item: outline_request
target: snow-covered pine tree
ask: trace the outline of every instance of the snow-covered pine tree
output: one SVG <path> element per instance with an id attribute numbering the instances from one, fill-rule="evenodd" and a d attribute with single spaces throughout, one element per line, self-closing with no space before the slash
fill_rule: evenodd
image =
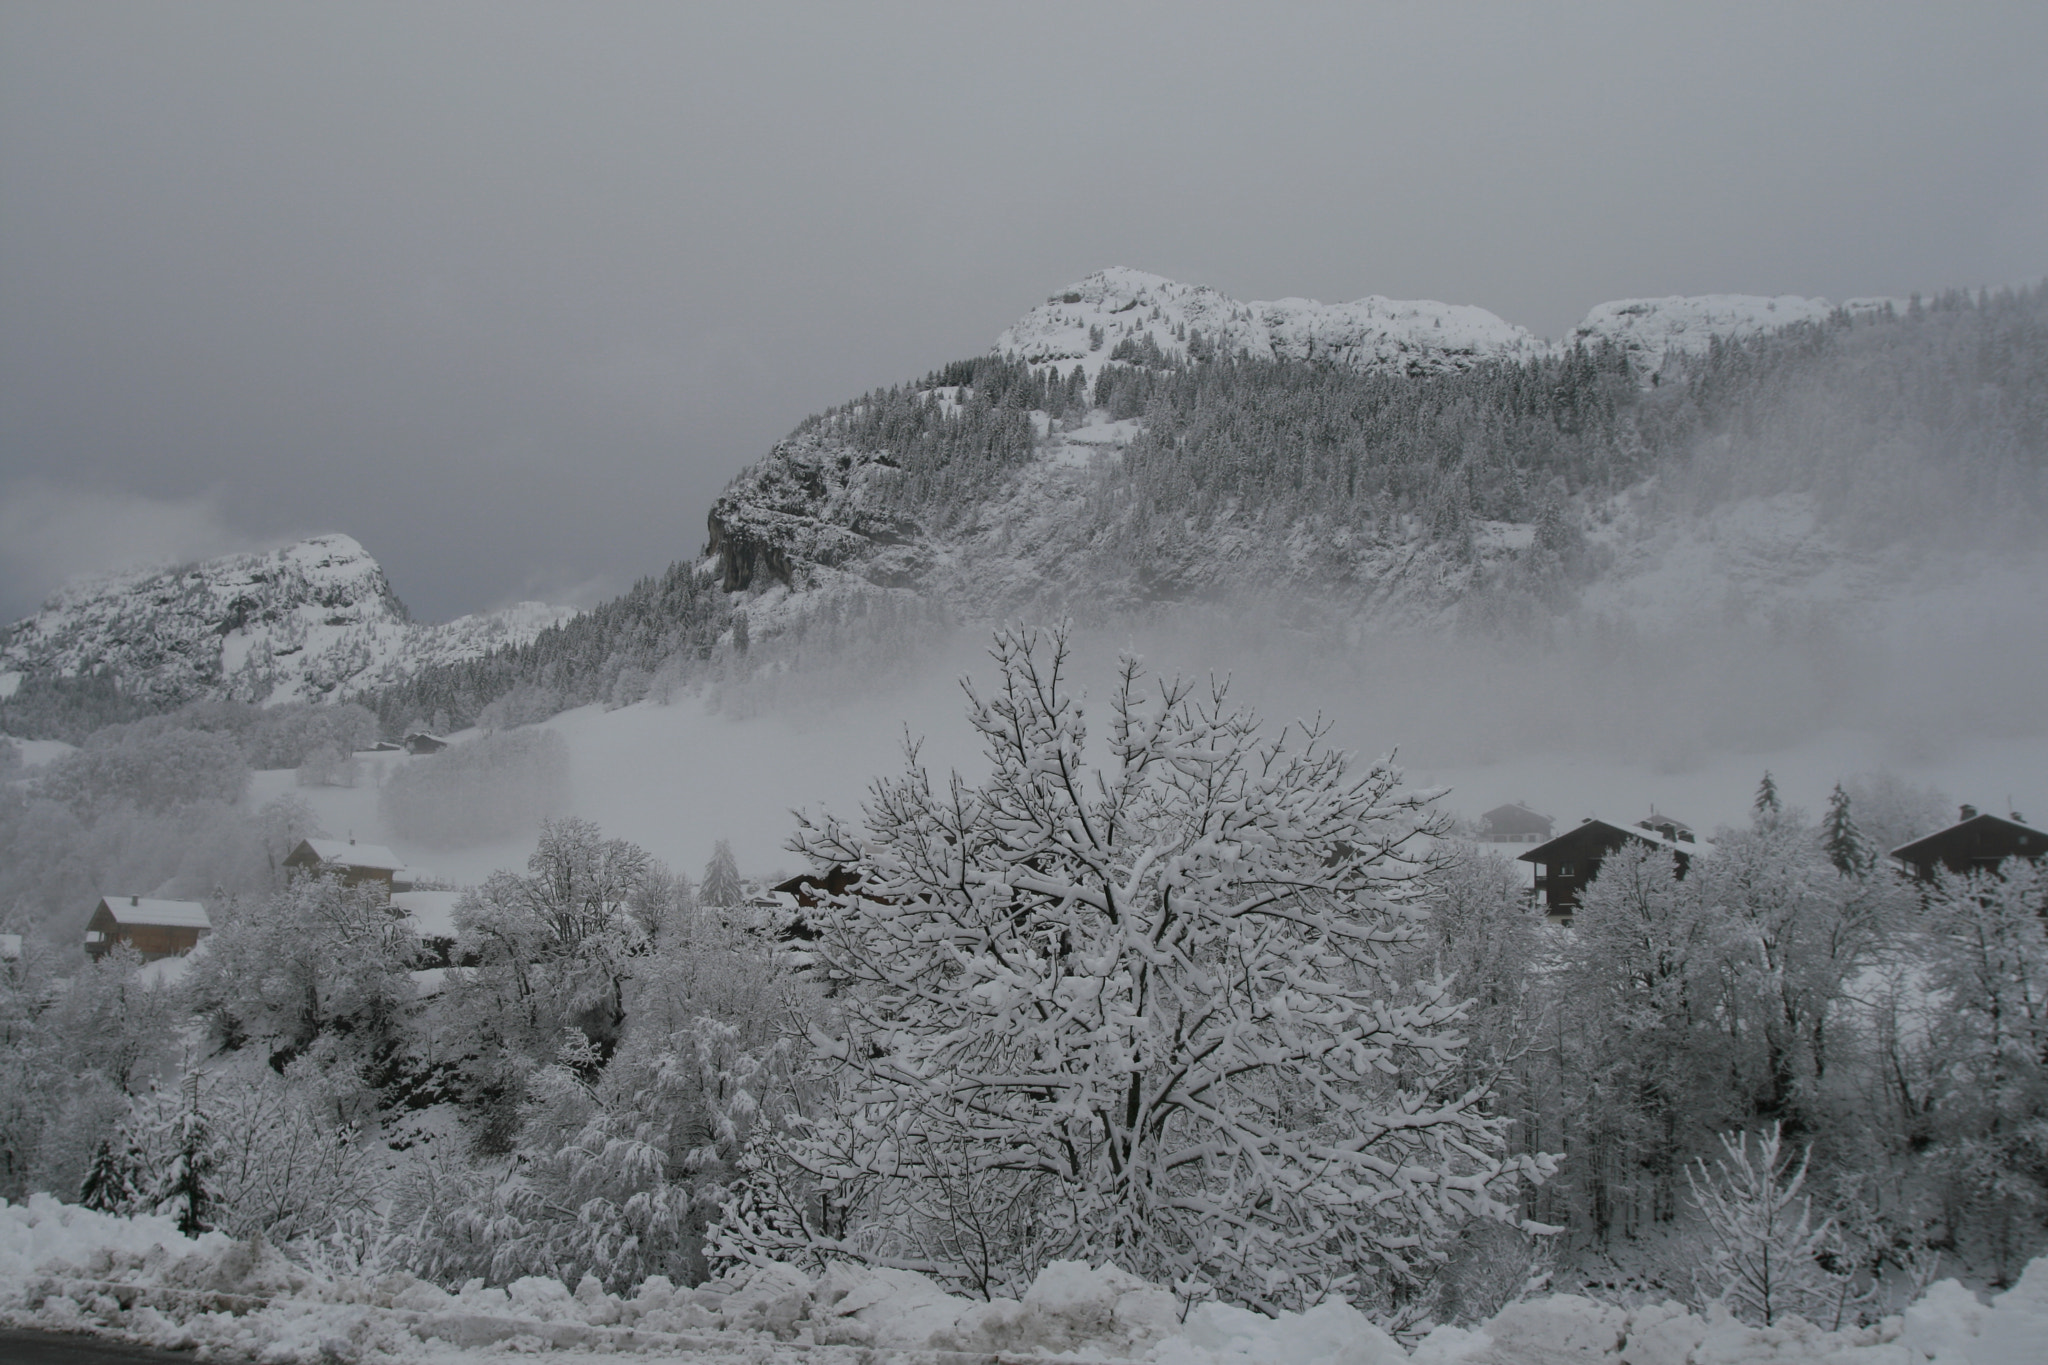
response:
<path id="1" fill-rule="evenodd" d="M 1838 781 L 1830 795 L 1822 830 L 1823 849 L 1828 859 L 1841 875 L 1849 877 L 1864 877 L 1874 866 L 1875 858 L 1852 815 L 1850 797 Z"/>
<path id="2" fill-rule="evenodd" d="M 185 1101 L 173 1119 L 174 1139 L 170 1165 L 154 1202 L 158 1210 L 175 1216 L 179 1231 L 190 1238 L 212 1228 L 216 1198 L 211 1182 L 215 1161 L 210 1124 L 201 1106 L 199 1073 L 189 1070 L 185 1079 Z"/>
<path id="3" fill-rule="evenodd" d="M 1772 774 L 1766 769 L 1753 801 L 1753 809 L 1756 820 L 1760 823 L 1769 822 L 1782 812 L 1782 803 Z"/>
<path id="4" fill-rule="evenodd" d="M 81 1186 L 78 1201 L 83 1207 L 104 1213 L 123 1215 L 135 1212 L 142 1203 L 141 1195 L 146 1185 L 145 1160 L 138 1147 L 120 1130 L 101 1138 L 95 1148 L 93 1157 Z"/>
<path id="5" fill-rule="evenodd" d="M 1760 1137 L 1753 1157 L 1747 1134 L 1720 1137 L 1726 1156 L 1709 1171 L 1704 1157 L 1687 1170 L 1694 1205 L 1706 1223 L 1706 1264 L 1699 1276 L 1704 1297 L 1722 1300 L 1738 1318 L 1768 1326 L 1793 1312 L 1830 1331 L 1840 1326 L 1845 1311 L 1855 1302 L 1848 1261 L 1832 1218 L 1814 1226 L 1809 1198 L 1801 1193 L 1807 1171 L 1807 1156 L 1791 1169 L 1776 1122 Z"/>
<path id="6" fill-rule="evenodd" d="M 1507 1203 L 1521 1180 L 1548 1174 L 1549 1158 L 1509 1158 L 1485 1089 L 1456 1081 L 1463 1007 L 1446 980 L 1415 983 L 1395 964 L 1418 938 L 1435 872 L 1433 793 L 1406 791 L 1386 761 L 1359 771 L 1312 726 L 1268 736 L 1216 686 L 1150 682 L 1127 656 L 1110 699 L 1105 767 L 1091 768 L 1065 629 L 996 633 L 997 690 L 967 695 L 993 771 L 982 785 L 934 780 L 911 747 L 907 773 L 875 783 L 860 825 L 803 822 L 791 848 L 859 873 L 856 890 L 815 912 L 815 962 L 843 1006 L 830 1027 L 814 1030 L 815 1119 L 756 1163 L 726 1215 L 725 1257 L 852 1258 L 925 1270 L 986 1292 L 1017 1292 L 1053 1258 L 1109 1259 L 1151 1280 L 1267 1308 L 1303 1307 L 1336 1292 L 1379 1305 L 1423 1276 L 1435 1250 L 1469 1218 L 1515 1219 Z"/>
<path id="7" fill-rule="evenodd" d="M 720 839 L 715 844 L 713 855 L 707 864 L 698 889 L 698 899 L 702 905 L 717 907 L 731 907 L 740 904 L 745 894 L 735 856 L 728 840 Z"/>

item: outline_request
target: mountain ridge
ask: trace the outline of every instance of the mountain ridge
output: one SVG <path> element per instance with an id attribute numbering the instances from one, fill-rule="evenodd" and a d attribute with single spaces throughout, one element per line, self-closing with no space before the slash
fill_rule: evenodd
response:
<path id="1" fill-rule="evenodd" d="M 154 710 L 197 699 L 266 703 L 351 700 L 423 667 L 479 655 L 506 644 L 523 642 L 571 613 L 533 601 L 436 625 L 413 622 L 376 560 L 351 536 L 330 533 L 271 548 L 168 567 L 145 567 L 76 579 L 54 592 L 37 612 L 8 628 L 0 645 L 0 701 L 27 687 L 102 676 L 136 704 Z"/>

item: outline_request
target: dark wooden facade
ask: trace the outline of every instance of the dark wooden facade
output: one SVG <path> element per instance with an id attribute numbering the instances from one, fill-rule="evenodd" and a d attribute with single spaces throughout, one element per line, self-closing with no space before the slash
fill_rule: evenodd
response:
<path id="1" fill-rule="evenodd" d="M 203 907 L 197 903 L 114 896 L 101 898 L 87 926 L 85 947 L 95 961 L 118 944 L 128 944 L 149 961 L 190 952 L 210 931 L 210 920 Z"/>
<path id="2" fill-rule="evenodd" d="M 1489 841 L 1540 843 L 1553 837 L 1554 823 L 1551 817 L 1539 814 L 1519 803 L 1509 803 L 1482 814 L 1481 837 Z"/>
<path id="3" fill-rule="evenodd" d="M 358 845 L 352 840 L 344 844 L 337 841 L 308 839 L 302 841 L 284 860 L 286 868 L 299 873 L 338 873 L 347 888 L 369 883 L 380 885 L 388 894 L 393 888 L 394 877 L 404 867 L 388 849 L 377 845 Z"/>
<path id="4" fill-rule="evenodd" d="M 1994 871 L 2006 858 L 2023 857 L 2038 863 L 2048 852 L 2048 834 L 2027 825 L 2017 811 L 2005 818 L 1964 805 L 1955 824 L 1893 849 L 1890 855 L 1918 880 L 1929 881 L 1943 868 L 1954 875 Z"/>
<path id="5" fill-rule="evenodd" d="M 1684 877 L 1695 850 L 1683 846 L 1692 843 L 1691 831 L 1675 820 L 1667 825 L 1679 833 L 1670 837 L 1646 821 L 1633 826 L 1618 825 L 1590 818 L 1570 830 L 1518 856 L 1535 867 L 1534 896 L 1550 917 L 1569 920 L 1584 889 L 1597 875 L 1604 860 L 1632 841 L 1673 854 L 1678 877 Z"/>

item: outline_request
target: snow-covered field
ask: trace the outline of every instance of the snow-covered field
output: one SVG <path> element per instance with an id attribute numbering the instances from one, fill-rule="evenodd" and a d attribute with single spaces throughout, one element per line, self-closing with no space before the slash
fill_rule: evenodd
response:
<path id="1" fill-rule="evenodd" d="M 202 1355 L 278 1362 L 473 1361 L 543 1351 L 568 1362 L 627 1353 L 748 1362 L 823 1360 L 842 1365 L 900 1358 L 940 1365 L 987 1365 L 1035 1356 L 1077 1361 L 1142 1361 L 1154 1365 L 1499 1365 L 1559 1361 L 1670 1365 L 1752 1362 L 1876 1365 L 2033 1365 L 2048 1334 L 2048 1257 L 2032 1263 L 2016 1287 L 1984 1304 L 1955 1281 L 1940 1281 L 1904 1313 L 1869 1328 L 1824 1332 L 1795 1318 L 1770 1328 L 1748 1327 L 1718 1311 L 1701 1318 L 1670 1302 L 1627 1308 L 1564 1294 L 1527 1299 L 1474 1328 L 1439 1327 L 1407 1349 L 1341 1302 L 1269 1318 L 1225 1304 L 1199 1304 L 1183 1317 L 1173 1295 L 1110 1267 L 1058 1261 L 1042 1272 L 1021 1300 L 961 1300 L 911 1271 L 838 1268 L 817 1279 L 782 1264 L 753 1268 L 690 1290 L 656 1277 L 615 1295 L 587 1276 L 575 1287 L 533 1276 L 496 1289 L 472 1282 L 453 1293 L 361 1256 L 287 1256 L 265 1242 L 241 1243 L 214 1232 L 186 1239 L 165 1216 L 112 1217 L 35 1195 L 25 1206 L 0 1204 L 0 1315 L 16 1324 L 105 1334 Z"/>

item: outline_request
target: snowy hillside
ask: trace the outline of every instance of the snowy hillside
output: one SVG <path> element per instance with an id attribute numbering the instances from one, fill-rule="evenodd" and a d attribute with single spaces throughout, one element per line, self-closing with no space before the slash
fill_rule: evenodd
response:
<path id="1" fill-rule="evenodd" d="M 124 692 L 160 706 L 203 697 L 268 703 L 346 699 L 426 666 L 476 656 L 502 644 L 523 642 L 572 613 L 535 602 L 430 626 L 410 622 L 376 561 L 348 535 L 326 535 L 265 552 L 239 554 L 169 569 L 141 569 L 76 581 L 54 594 L 37 614 L 14 625 L 0 648 L 0 678 L 10 694 L 24 679 L 76 677 L 101 671 L 113 673 Z"/>
<path id="2" fill-rule="evenodd" d="M 1615 301 L 1595 307 L 1565 340 L 1544 343 L 1482 309 L 1371 298 L 1348 304 L 1238 302 L 1212 290 L 1121 267 L 1088 276 L 1002 331 L 988 360 L 954 365 L 921 386 L 875 394 L 809 423 L 734 480 L 711 510 L 709 546 L 727 590 L 770 595 L 749 607 L 757 630 L 801 619 L 825 594 L 913 595 L 969 622 L 1058 610 L 1084 619 L 1277 595 L 1286 619 L 1355 631 L 1528 621 L 1585 603 L 1608 618 L 1656 628 L 1687 618 L 1879 607 L 1943 517 L 1974 541 L 1988 511 L 1969 489 L 2026 484 L 2039 435 L 2024 429 L 2033 362 L 1983 360 L 2032 354 L 2040 304 L 2026 292 L 1988 303 L 1957 295 L 1932 309 L 1892 301 L 1720 295 Z M 1920 513 L 1902 519 L 1896 490 L 1912 487 Z M 1199 364 L 1220 355 L 1267 363 L 1243 368 Z M 1996 515 L 2028 517 L 2027 503 L 2005 500 Z M 1885 399 L 1905 387 L 1919 411 Z M 1029 409 L 1030 433 L 1005 425 Z"/>

